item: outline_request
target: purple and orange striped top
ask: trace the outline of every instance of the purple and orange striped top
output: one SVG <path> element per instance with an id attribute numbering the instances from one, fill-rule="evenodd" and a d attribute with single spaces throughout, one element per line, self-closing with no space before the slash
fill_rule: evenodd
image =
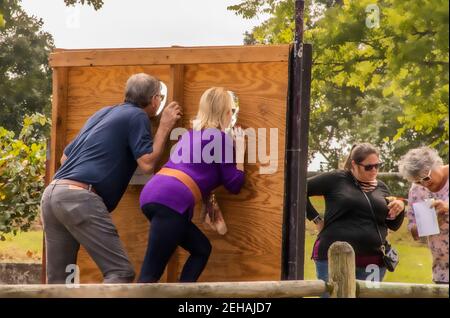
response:
<path id="1" fill-rule="evenodd" d="M 211 128 L 200 131 L 190 130 L 183 134 L 176 145 L 174 147 L 169 160 L 163 167 L 180 170 L 189 175 L 197 184 L 200 190 L 204 199 L 216 188 L 222 185 L 230 192 L 234 194 L 239 193 L 244 183 L 245 177 L 245 173 L 236 168 L 234 148 L 232 138 L 220 130 Z M 182 214 L 189 210 L 191 218 L 195 204 L 195 200 L 193 195 L 188 187 L 180 181 L 174 177 L 156 174 L 144 187 L 140 196 L 140 206 L 150 203 L 156 203 L 164 205 Z"/>

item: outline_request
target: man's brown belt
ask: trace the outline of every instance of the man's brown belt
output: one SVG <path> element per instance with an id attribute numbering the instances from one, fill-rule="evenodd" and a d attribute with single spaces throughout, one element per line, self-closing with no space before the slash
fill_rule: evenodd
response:
<path id="1" fill-rule="evenodd" d="M 89 191 L 94 193 L 97 194 L 97 193 L 93 187 L 89 184 L 87 184 L 73 180 L 65 179 L 56 179 L 51 182 L 51 184 L 64 185 L 70 185 L 82 188 Z"/>

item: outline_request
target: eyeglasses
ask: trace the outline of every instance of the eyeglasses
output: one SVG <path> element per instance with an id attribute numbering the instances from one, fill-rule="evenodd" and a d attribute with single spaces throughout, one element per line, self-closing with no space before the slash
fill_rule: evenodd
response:
<path id="1" fill-rule="evenodd" d="M 155 95 L 153 96 L 159 96 L 161 100 L 164 100 L 165 96 L 166 95 L 160 94 Z"/>
<path id="2" fill-rule="evenodd" d="M 420 184 L 425 183 L 431 181 L 432 179 L 431 174 L 432 170 L 430 169 L 427 175 L 427 176 L 420 178 L 420 180 L 413 181 L 415 182 L 413 183 Z"/>
<path id="3" fill-rule="evenodd" d="M 365 165 L 358 163 L 356 164 L 365 168 L 363 169 L 366 171 L 370 171 L 375 168 L 376 170 L 380 170 L 379 169 L 382 165 L 382 163 L 371 164 Z"/>

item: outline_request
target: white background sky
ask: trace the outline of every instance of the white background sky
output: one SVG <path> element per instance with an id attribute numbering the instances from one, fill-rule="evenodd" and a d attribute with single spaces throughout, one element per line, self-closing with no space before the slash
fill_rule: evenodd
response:
<path id="1" fill-rule="evenodd" d="M 193 46 L 218 45 L 239 45 L 243 43 L 243 33 L 262 22 L 263 18 L 250 20 L 246 20 L 227 10 L 227 6 L 239 3 L 241 0 L 106 0 L 104 5 L 98 12 L 89 6 L 66 7 L 63 0 L 22 0 L 23 7 L 27 12 L 44 20 L 44 29 L 53 35 L 56 47 L 63 48 L 150 47 L 170 46 L 174 45 Z"/>
<path id="2" fill-rule="evenodd" d="M 22 5 L 27 13 L 43 19 L 44 23 L 44 30 L 53 35 L 56 48 L 74 49 L 79 48 L 109 48 L 164 47 L 176 45 L 189 46 L 241 45 L 243 41 L 243 34 L 264 21 L 268 16 L 247 20 L 227 10 L 228 5 L 239 4 L 241 0 L 106 0 L 104 5 L 98 12 L 89 6 L 66 7 L 63 0 L 22 0 Z M 318 170 L 321 159 L 317 158 L 309 167 L 310 170 Z"/>

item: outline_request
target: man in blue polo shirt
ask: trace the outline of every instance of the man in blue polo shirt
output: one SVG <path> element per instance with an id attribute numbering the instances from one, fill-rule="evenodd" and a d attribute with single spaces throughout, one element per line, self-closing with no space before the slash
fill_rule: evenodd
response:
<path id="1" fill-rule="evenodd" d="M 61 161 L 62 166 L 56 173 L 52 182 L 45 190 L 41 202 L 41 215 L 45 234 L 47 258 L 47 283 L 61 284 L 66 283 L 69 266 L 75 264 L 80 244 L 85 248 L 102 272 L 105 283 L 128 283 L 134 280 L 135 273 L 121 242 L 109 212 L 113 211 L 122 197 L 133 174 L 138 165 L 146 174 L 152 172 L 162 153 L 167 139 L 176 122 L 182 115 L 182 110 L 177 102 L 170 103 L 162 114 L 159 127 L 153 139 L 151 134 L 149 117 L 154 116 L 163 98 L 161 94 L 161 83 L 155 77 L 141 73 L 130 77 L 127 82 L 125 92 L 125 102 L 121 105 L 105 107 L 90 117 L 75 139 L 65 149 Z"/>

